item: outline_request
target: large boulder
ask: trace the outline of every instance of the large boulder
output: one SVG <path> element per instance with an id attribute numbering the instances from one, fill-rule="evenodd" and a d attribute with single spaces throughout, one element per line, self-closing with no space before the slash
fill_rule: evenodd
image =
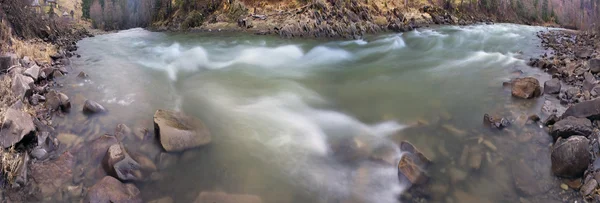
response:
<path id="1" fill-rule="evenodd" d="M 86 114 L 93 114 L 106 112 L 106 109 L 101 105 L 94 101 L 90 100 L 86 100 L 83 107 L 83 112 Z"/>
<path id="2" fill-rule="evenodd" d="M 262 199 L 258 196 L 254 195 L 240 194 L 228 194 L 224 192 L 201 192 L 197 197 L 194 203 L 263 203 Z"/>
<path id="3" fill-rule="evenodd" d="M 46 106 L 52 110 L 58 110 L 67 111 L 69 110 L 71 106 L 69 98 L 64 94 L 60 92 L 54 90 L 50 90 L 46 95 Z"/>
<path id="4" fill-rule="evenodd" d="M 555 175 L 560 177 L 569 178 L 578 178 L 582 176 L 584 172 L 587 168 L 590 163 L 591 156 L 588 150 L 589 146 L 589 140 L 583 136 L 572 136 L 566 139 L 559 138 L 553 147 L 551 154 L 551 158 L 552 170 Z"/>
<path id="5" fill-rule="evenodd" d="M 40 67 L 36 65 L 33 65 L 33 66 L 24 71 L 24 73 L 23 74 L 30 77 L 35 81 L 37 81 L 40 74 Z"/>
<path id="6" fill-rule="evenodd" d="M 61 192 L 62 187 L 66 184 L 71 182 L 73 178 L 73 168 L 75 165 L 75 158 L 70 152 L 65 152 L 56 159 L 50 161 L 40 162 L 32 162 L 30 169 L 30 174 L 33 180 L 37 185 L 41 191 L 42 195 L 45 197 L 51 196 L 57 192 Z"/>
<path id="7" fill-rule="evenodd" d="M 593 120 L 594 119 L 600 118 L 600 99 L 595 99 L 593 100 L 586 101 L 579 103 L 575 104 L 569 107 L 562 116 L 562 118 L 565 118 L 571 116 L 579 118 L 588 118 Z"/>
<path id="8" fill-rule="evenodd" d="M 588 65 L 589 63 L 590 71 L 595 74 L 597 73 L 600 73 L 600 59 L 597 58 L 589 60 Z"/>
<path id="9" fill-rule="evenodd" d="M 544 93 L 547 94 L 555 94 L 560 93 L 561 85 L 560 81 L 558 78 L 554 78 L 550 80 L 549 80 L 544 83 Z"/>
<path id="10" fill-rule="evenodd" d="M 35 131 L 35 126 L 30 115 L 22 111 L 17 110 L 10 107 L 4 114 L 4 118 L 0 127 L 0 144 L 3 148 L 7 148 L 17 143 L 23 139 L 27 135 Z"/>
<path id="11" fill-rule="evenodd" d="M 141 198 L 140 192 L 138 188 L 132 184 L 126 184 L 122 183 L 118 180 L 110 176 L 106 176 L 98 182 L 90 188 L 89 188 L 84 202 L 103 203 L 139 203 L 143 202 Z"/>
<path id="12" fill-rule="evenodd" d="M 411 184 L 421 184 L 425 183 L 428 179 L 426 169 L 430 163 L 430 160 L 428 159 L 411 144 L 412 143 L 402 141 L 400 144 L 400 149 L 404 153 L 398 163 L 398 176 L 400 181 L 403 182 L 407 181 Z"/>
<path id="13" fill-rule="evenodd" d="M 197 118 L 192 117 L 180 112 L 176 112 L 165 110 L 157 110 L 154 116 L 155 133 L 159 136 L 161 144 L 167 152 L 181 151 L 207 144 L 211 142 L 211 135 L 207 127 Z"/>
<path id="14" fill-rule="evenodd" d="M 113 176 L 123 181 L 137 180 L 141 179 L 141 173 L 140 169 L 141 167 L 139 163 L 132 159 L 124 147 L 120 144 L 112 144 L 109 148 L 105 156 L 104 161 L 104 166 L 108 174 Z"/>
<path id="15" fill-rule="evenodd" d="M 513 81 L 511 93 L 515 97 L 526 99 L 530 99 L 541 95 L 541 89 L 540 84 L 538 80 L 532 77 L 527 77 L 523 78 L 518 78 Z"/>
<path id="16" fill-rule="evenodd" d="M 15 74 L 12 79 L 11 89 L 15 95 L 19 96 L 21 98 L 25 96 L 31 89 L 32 84 L 33 86 L 34 81 L 32 78 L 25 76 L 21 74 Z"/>
<path id="17" fill-rule="evenodd" d="M 551 135 L 552 135 L 554 139 L 557 139 L 558 137 L 567 138 L 573 135 L 577 135 L 588 136 L 593 133 L 593 129 L 591 121 L 586 118 L 578 118 L 570 116 L 559 121 L 555 123 L 552 127 Z"/>

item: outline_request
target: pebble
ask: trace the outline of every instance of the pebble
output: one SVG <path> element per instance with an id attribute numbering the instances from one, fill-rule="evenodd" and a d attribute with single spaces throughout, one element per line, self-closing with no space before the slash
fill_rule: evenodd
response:
<path id="1" fill-rule="evenodd" d="M 569 189 L 568 185 L 567 185 L 564 183 L 563 183 L 559 186 L 564 190 L 568 190 Z"/>

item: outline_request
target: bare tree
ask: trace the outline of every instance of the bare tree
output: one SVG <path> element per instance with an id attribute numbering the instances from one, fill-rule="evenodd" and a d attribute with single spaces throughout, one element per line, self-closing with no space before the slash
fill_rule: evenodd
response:
<path id="1" fill-rule="evenodd" d="M 90 17 L 92 20 L 93 26 L 97 28 L 102 28 L 103 30 L 103 24 L 104 20 L 103 17 L 103 13 L 102 8 L 98 0 L 94 0 L 90 8 Z"/>

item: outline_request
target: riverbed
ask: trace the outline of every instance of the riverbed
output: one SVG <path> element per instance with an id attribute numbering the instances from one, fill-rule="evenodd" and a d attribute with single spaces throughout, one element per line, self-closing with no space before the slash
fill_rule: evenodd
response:
<path id="1" fill-rule="evenodd" d="M 71 96 L 74 111 L 55 119 L 59 132 L 75 134 L 85 141 L 104 133 L 112 134 L 117 124 L 126 124 L 134 130 L 154 134 L 152 117 L 157 108 L 181 111 L 204 120 L 214 139 L 210 145 L 176 154 L 176 162 L 160 169 L 152 178 L 134 183 L 138 186 L 145 201 L 170 196 L 177 202 L 192 202 L 201 191 L 223 191 L 228 193 L 257 195 L 266 203 L 343 202 L 398 202 L 402 199 L 436 202 L 479 202 L 560 201 L 560 181 L 553 177 L 550 171 L 549 145 L 552 140 L 538 125 L 525 125 L 522 119 L 539 112 L 545 97 L 527 101 L 514 99 L 502 83 L 516 77 L 533 76 L 543 82 L 550 78 L 547 74 L 526 65 L 529 58 L 545 53 L 535 33 L 548 28 L 508 24 L 452 26 L 419 29 L 410 32 L 368 36 L 358 40 L 291 39 L 234 33 L 164 33 L 133 29 L 84 39 L 78 43 L 80 58 L 72 58 L 70 74 L 58 81 L 64 86 L 59 90 Z M 431 188 L 425 195 L 407 195 L 407 183 L 399 181 L 397 163 L 403 154 L 396 144 L 404 140 L 413 143 L 433 164 L 428 170 Z M 124 139 L 127 149 L 143 154 L 158 163 L 162 150 L 155 139 Z M 485 113 L 510 118 L 514 123 L 509 129 L 501 132 L 491 131 L 481 124 Z M 107 114 L 89 117 L 79 111 L 87 98 L 96 101 L 109 109 Z M 346 156 L 353 153 L 337 151 L 339 144 L 352 139 L 366 155 Z M 77 167 L 87 170 L 100 167 L 98 162 Z M 384 161 L 373 158 L 380 151 L 386 151 Z M 96 176 L 87 176 L 83 184 L 92 185 Z M 83 79 L 76 76 L 82 70 L 91 77 Z M 80 163 L 87 158 L 79 156 Z"/>

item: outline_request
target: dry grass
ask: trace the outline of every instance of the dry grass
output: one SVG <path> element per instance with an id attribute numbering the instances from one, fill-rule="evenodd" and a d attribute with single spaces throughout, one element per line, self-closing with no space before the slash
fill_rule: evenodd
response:
<path id="1" fill-rule="evenodd" d="M 41 62 L 51 63 L 50 55 L 51 55 L 57 52 L 57 50 L 55 46 L 49 43 L 40 41 L 25 41 L 14 39 L 13 40 L 12 48 L 15 52 L 20 58 L 26 56 L 31 58 L 36 61 Z"/>
<path id="2" fill-rule="evenodd" d="M 1 165 L 0 172 L 5 179 L 7 183 L 11 184 L 12 185 L 15 181 L 16 177 L 20 174 L 18 174 L 19 166 L 24 163 L 22 163 L 24 154 L 23 153 L 19 153 L 14 150 L 14 147 L 12 147 L 7 150 L 0 148 L 0 163 Z"/>

